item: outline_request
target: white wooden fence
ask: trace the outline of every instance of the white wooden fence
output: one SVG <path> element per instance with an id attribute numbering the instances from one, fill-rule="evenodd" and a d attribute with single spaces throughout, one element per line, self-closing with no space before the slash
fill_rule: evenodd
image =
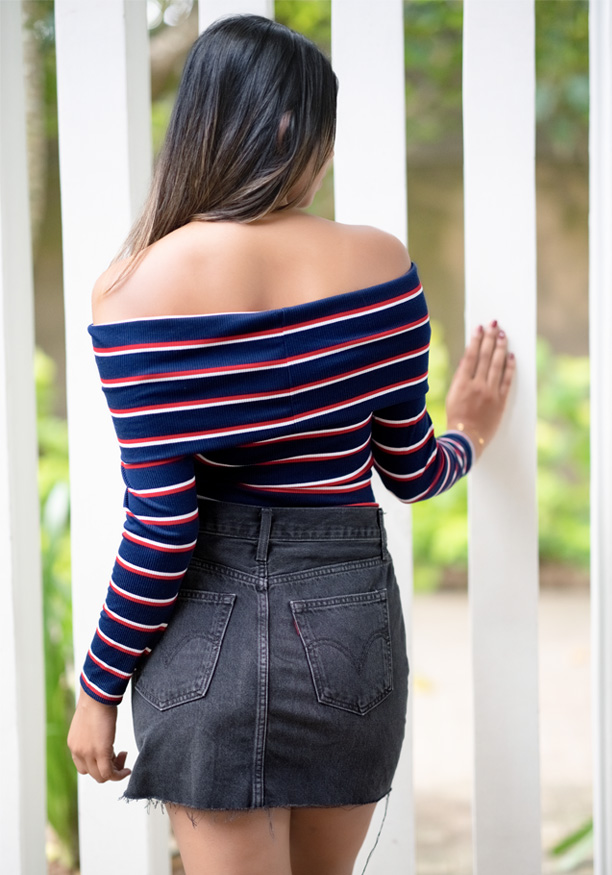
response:
<path id="1" fill-rule="evenodd" d="M 467 326 L 496 317 L 508 328 L 520 367 L 504 430 L 472 475 L 470 493 L 470 597 L 473 641 L 475 782 L 474 799 L 475 871 L 480 875 L 536 875 L 541 867 L 539 791 L 537 656 L 537 528 L 535 494 L 535 375 L 534 0 L 464 0 L 464 97 Z M 97 381 L 87 332 L 90 288 L 121 242 L 144 195 L 151 167 L 146 0 L 55 0 L 56 17 L 71 469 L 75 647 L 79 664 L 94 628 L 121 526 L 121 485 L 111 425 Z M 20 3 L 0 0 L 0 512 L 1 591 L 8 614 L 0 644 L 8 697 L 0 714 L 0 737 L 3 753 L 3 791 L 0 797 L 0 860 L 10 875 L 44 873 L 44 733 L 32 374 L 32 311 L 20 38 Z M 612 385 L 612 248 L 612 16 L 609 0 L 591 0 L 591 300 L 593 399 L 592 479 L 595 783 L 595 865 L 597 875 L 612 872 L 612 598 L 605 584 L 612 579 Z M 332 56 L 341 84 L 335 170 L 337 219 L 378 225 L 406 240 L 402 0 L 332 0 Z M 82 875 L 160 875 L 169 873 L 166 822 L 159 813 L 117 803 L 119 787 L 80 781 L 80 822 Z M 406 745 L 386 827 L 368 873 L 414 873 L 414 841 L 410 744 Z M 393 504 L 389 515 L 408 616 L 410 611 L 409 513 Z M 200 27 L 226 12 L 253 11 L 272 16 L 272 0 L 200 0 Z M 126 705 L 118 729 L 119 745 L 135 753 Z"/>

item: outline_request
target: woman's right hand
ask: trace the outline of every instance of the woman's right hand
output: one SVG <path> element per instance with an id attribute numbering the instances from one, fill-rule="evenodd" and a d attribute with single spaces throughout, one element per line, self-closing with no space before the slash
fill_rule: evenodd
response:
<path id="1" fill-rule="evenodd" d="M 481 325 L 475 331 L 453 378 L 446 400 L 447 428 L 465 433 L 471 440 L 477 458 L 491 441 L 501 421 L 515 370 L 515 359 L 513 354 L 508 352 L 507 337 L 494 320 L 485 330 Z"/>
<path id="2" fill-rule="evenodd" d="M 125 768 L 126 752 L 114 753 L 114 742 L 117 713 L 117 706 L 102 704 L 81 691 L 69 732 L 67 741 L 76 767 L 80 774 L 89 774 L 99 783 L 122 780 L 130 774 L 130 769 Z"/>

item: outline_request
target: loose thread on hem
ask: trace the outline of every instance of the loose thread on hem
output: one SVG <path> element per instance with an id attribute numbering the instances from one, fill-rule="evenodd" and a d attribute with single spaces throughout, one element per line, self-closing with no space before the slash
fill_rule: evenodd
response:
<path id="1" fill-rule="evenodd" d="M 367 858 L 363 869 L 360 875 L 364 875 L 376 848 L 379 842 L 383 827 L 385 823 L 387 815 L 390 796 L 390 791 L 385 798 L 385 806 L 383 816 L 374 844 L 369 853 Z"/>

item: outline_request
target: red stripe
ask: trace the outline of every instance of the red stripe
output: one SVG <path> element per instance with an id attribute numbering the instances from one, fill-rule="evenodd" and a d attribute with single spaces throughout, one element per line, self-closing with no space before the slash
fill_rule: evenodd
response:
<path id="1" fill-rule="evenodd" d="M 327 379 L 314 381 L 293 387 L 290 392 L 284 388 L 280 390 L 198 399 L 187 402 L 171 402 L 154 405 L 149 405 L 133 408 L 110 408 L 111 414 L 118 414 L 129 415 L 164 409 L 169 410 L 179 409 L 187 411 L 202 405 L 212 406 L 227 402 L 237 402 L 262 398 L 268 399 L 280 396 L 287 396 L 292 393 L 302 392 L 314 388 L 320 388 L 332 383 L 366 373 L 370 370 L 378 370 L 386 366 L 406 359 L 406 353 L 378 361 L 375 367 L 370 369 L 362 367 L 338 374 Z M 428 350 L 429 344 L 410 353 L 410 357 L 416 357 Z M 409 383 L 414 382 L 413 378 Z"/>
<path id="2" fill-rule="evenodd" d="M 273 360 L 256 361 L 234 365 L 221 365 L 214 367 L 176 371 L 138 374 L 129 376 L 107 379 L 101 379 L 102 385 L 111 386 L 116 384 L 185 378 L 191 376 L 204 376 L 208 374 L 228 374 L 266 368 L 274 368 L 314 357 L 318 358 L 343 349 L 365 344 L 391 336 L 396 336 L 428 322 L 429 317 L 426 316 L 411 323 L 407 323 L 400 328 L 396 328 L 356 338 L 326 347 L 319 348 L 315 351 L 310 351 Z"/>
<path id="3" fill-rule="evenodd" d="M 184 546 L 173 548 L 166 547 L 162 545 L 153 544 L 140 540 L 135 536 L 124 530 L 123 537 L 133 543 L 145 549 L 155 550 L 159 552 L 175 553 L 177 554 L 194 550 L 193 546 Z"/>
<path id="4" fill-rule="evenodd" d="M 121 645 L 117 642 L 112 642 L 109 638 L 108 640 L 100 634 L 100 630 L 96 628 L 96 635 L 104 645 L 109 646 L 113 648 L 134 658 L 138 658 L 138 654 L 135 654 L 133 651 L 139 648 L 130 648 Z M 113 619 L 108 615 L 109 619 Z"/>
<path id="5" fill-rule="evenodd" d="M 148 440 L 164 442 L 179 439 L 204 438 L 211 434 L 217 434 L 234 433 L 240 430 L 240 426 L 228 426 L 228 427 L 195 432 L 153 436 Z M 351 406 L 374 395 L 382 394 L 420 382 L 427 378 L 427 372 L 408 381 L 403 380 L 351 398 Z M 292 416 L 258 423 L 249 423 L 247 427 L 254 429 L 263 429 L 296 421 L 296 417 Z M 310 410 L 305 415 L 312 417 L 344 407 L 345 401 Z M 120 438 L 120 443 L 127 446 L 143 442 L 143 438 L 134 438 L 130 439 Z"/>
<path id="6" fill-rule="evenodd" d="M 121 466 L 126 469 L 139 469 L 155 467 L 174 463 L 180 460 L 180 456 L 156 461 L 151 461 L 143 463 L 125 463 L 122 459 Z"/>
<path id="7" fill-rule="evenodd" d="M 301 322 L 286 326 L 259 332 L 250 332 L 243 334 L 169 342 L 159 342 L 132 344 L 113 347 L 93 347 L 95 353 L 103 353 L 162 348 L 180 349 L 200 345 L 208 345 L 214 343 L 226 343 L 241 340 L 272 336 L 292 330 L 304 328 L 326 322 L 337 320 L 369 312 L 380 307 L 387 306 L 404 299 L 414 297 L 423 290 L 420 284 L 413 289 L 388 299 L 368 305 L 343 311 L 339 313 Z M 269 315 L 269 311 L 259 311 L 257 315 Z M 328 299 L 317 299 L 323 302 Z"/>
<path id="8" fill-rule="evenodd" d="M 374 418 L 375 422 L 382 428 L 406 428 L 407 424 L 414 425 L 423 419 L 427 413 L 427 409 L 425 409 L 417 418 L 395 422 L 387 421 L 382 421 L 375 413 Z"/>
<path id="9" fill-rule="evenodd" d="M 138 632 L 149 635 L 166 628 L 167 624 L 166 623 L 151 627 L 143 630 L 142 625 L 135 624 L 117 616 L 112 616 L 108 611 L 104 604 L 103 610 L 111 621 L 125 626 Z"/>
<path id="10" fill-rule="evenodd" d="M 151 491 L 147 490 L 145 494 L 142 494 L 142 491 L 132 489 L 128 487 L 128 492 L 136 498 L 146 501 L 149 498 L 178 494 L 179 492 L 187 491 L 195 486 L 195 480 L 191 480 L 185 484 L 172 489 L 160 487 L 158 491 Z"/>
<path id="11" fill-rule="evenodd" d="M 293 434 L 241 444 L 239 448 L 248 448 L 288 441 L 316 439 L 345 434 L 363 429 L 367 429 L 371 422 L 371 415 L 366 421 L 344 428 L 314 430 L 304 433 Z"/>
<path id="12" fill-rule="evenodd" d="M 121 598 L 138 604 L 160 609 L 160 608 L 169 607 L 168 600 L 164 600 L 164 604 L 156 603 L 158 604 L 153 603 L 149 600 L 144 599 L 120 590 L 116 586 L 111 579 L 109 586 L 110 589 Z M 176 600 L 174 596 L 174 600 Z"/>
<path id="13" fill-rule="evenodd" d="M 192 521 L 198 517 L 198 510 L 187 516 L 183 519 L 166 521 L 158 520 L 157 521 L 143 524 L 147 525 L 163 526 L 170 525 L 182 525 Z M 135 513 L 128 509 L 126 509 L 126 516 L 137 518 Z"/>
<path id="14" fill-rule="evenodd" d="M 116 704 L 121 700 L 122 696 L 107 696 L 100 692 L 90 684 L 82 672 L 81 677 L 82 682 L 94 693 L 94 695 L 113 703 Z"/>
<path id="15" fill-rule="evenodd" d="M 90 649 L 88 652 L 89 657 L 101 668 L 105 671 L 114 675 L 120 678 L 125 682 L 130 678 L 126 678 L 125 673 L 121 673 L 107 665 L 103 664 L 95 655 Z"/>
<path id="16" fill-rule="evenodd" d="M 116 561 L 122 568 L 130 573 L 156 580 L 173 581 L 180 579 L 185 574 L 186 570 L 168 575 L 161 575 L 147 569 L 147 571 L 130 567 L 122 562 L 121 557 L 117 554 Z"/>

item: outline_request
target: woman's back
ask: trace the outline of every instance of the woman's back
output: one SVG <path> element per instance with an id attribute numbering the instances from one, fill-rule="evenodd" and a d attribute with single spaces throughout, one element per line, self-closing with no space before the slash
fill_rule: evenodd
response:
<path id="1" fill-rule="evenodd" d="M 395 237 L 373 228 L 343 225 L 293 210 L 274 214 L 254 223 L 219 222 L 191 222 L 153 244 L 137 259 L 134 267 L 109 290 L 113 283 L 127 268 L 125 261 L 115 263 L 100 278 L 94 290 L 93 301 L 94 323 L 112 322 L 149 316 L 180 315 L 278 309 L 371 286 L 394 279 L 409 270 L 411 261 L 405 248 Z"/>

